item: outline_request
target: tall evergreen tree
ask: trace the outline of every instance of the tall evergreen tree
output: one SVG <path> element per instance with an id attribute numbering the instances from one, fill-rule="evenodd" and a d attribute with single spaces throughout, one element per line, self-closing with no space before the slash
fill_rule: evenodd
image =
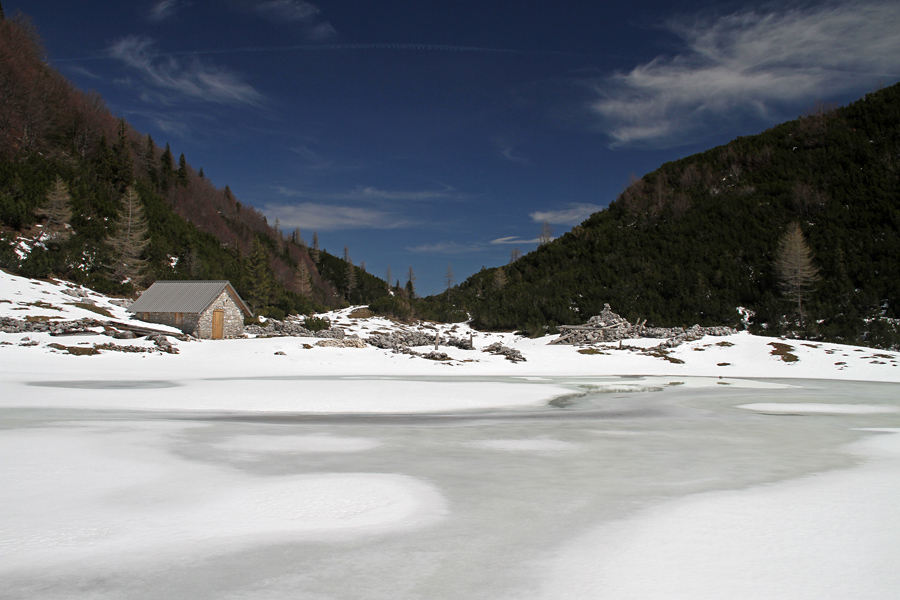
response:
<path id="1" fill-rule="evenodd" d="M 168 142 L 160 158 L 159 181 L 159 189 L 164 192 L 168 190 L 172 183 L 174 178 L 173 156 Z"/>
<path id="2" fill-rule="evenodd" d="M 276 297 L 276 284 L 274 274 L 270 265 L 269 255 L 265 247 L 258 237 L 254 239 L 248 265 L 249 287 L 248 301 L 254 312 L 274 304 Z"/>
<path id="3" fill-rule="evenodd" d="M 413 270 L 411 265 L 408 270 L 408 276 L 406 286 L 406 291 L 409 299 L 414 299 L 416 296 L 415 285 L 416 277 Z"/>
<path id="4" fill-rule="evenodd" d="M 188 176 L 187 165 L 185 157 L 183 153 L 179 157 L 178 165 L 178 169 L 176 175 L 176 180 L 179 185 L 183 186 L 187 186 L 188 182 Z"/>

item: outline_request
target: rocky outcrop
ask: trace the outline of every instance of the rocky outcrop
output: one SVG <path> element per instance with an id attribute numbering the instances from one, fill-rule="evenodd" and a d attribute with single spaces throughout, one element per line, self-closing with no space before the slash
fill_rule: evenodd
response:
<path id="1" fill-rule="evenodd" d="M 168 336 L 183 341 L 191 339 L 184 335 L 165 332 L 113 321 L 105 321 L 89 318 L 84 318 L 73 321 L 47 320 L 25 321 L 7 317 L 0 317 L 0 331 L 7 333 L 48 333 L 52 336 L 57 337 L 80 335 L 103 335 L 118 339 L 133 339 L 146 336 L 148 340 L 153 341 L 157 351 L 178 354 L 178 349 L 168 340 Z M 146 352 L 155 350 L 149 348 L 133 346 L 121 346 L 111 343 L 95 345 L 96 349 L 129 352 Z M 36 341 L 28 345 L 37 345 Z"/>
<path id="2" fill-rule="evenodd" d="M 560 336 L 550 344 L 586 345 L 639 338 L 653 338 L 666 340 L 654 348 L 661 350 L 674 347 L 684 342 L 698 339 L 704 336 L 724 336 L 736 333 L 733 328 L 721 326 L 715 327 L 703 327 L 696 325 L 688 329 L 679 327 L 673 328 L 647 327 L 646 320 L 631 323 L 611 310 L 609 305 L 605 304 L 601 314 L 593 317 L 583 326 L 559 326 Z"/>

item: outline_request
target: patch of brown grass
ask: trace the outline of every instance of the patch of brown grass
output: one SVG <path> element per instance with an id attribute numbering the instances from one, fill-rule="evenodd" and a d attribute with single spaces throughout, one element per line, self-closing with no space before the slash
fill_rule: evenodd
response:
<path id="1" fill-rule="evenodd" d="M 580 354 L 589 355 L 606 355 L 606 353 L 594 348 L 583 348 L 576 351 Z"/>
<path id="2" fill-rule="evenodd" d="M 73 306 L 96 313 L 109 318 L 113 318 L 114 315 L 107 310 L 90 303 L 80 302 L 76 302 L 74 303 L 66 303 L 69 305 Z"/>
<path id="3" fill-rule="evenodd" d="M 101 353 L 98 350 L 92 347 L 67 346 L 57 343 L 52 343 L 47 345 L 55 349 L 66 352 L 71 355 L 82 356 L 97 355 Z"/>
<path id="4" fill-rule="evenodd" d="M 791 345 L 775 342 L 771 342 L 767 345 L 774 347 L 770 354 L 774 356 L 779 356 L 783 362 L 796 362 L 800 360 L 796 355 L 791 353 L 794 349 Z"/>
<path id="5" fill-rule="evenodd" d="M 365 319 L 370 318 L 375 316 L 375 313 L 366 307 L 361 307 L 356 309 L 349 314 L 349 317 L 355 319 Z"/>

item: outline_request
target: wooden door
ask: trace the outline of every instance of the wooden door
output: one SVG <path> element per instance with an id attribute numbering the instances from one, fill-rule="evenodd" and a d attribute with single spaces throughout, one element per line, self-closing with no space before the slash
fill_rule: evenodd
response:
<path id="1" fill-rule="evenodd" d="M 218 309 L 213 311 L 212 320 L 212 339 L 224 339 L 224 310 Z"/>

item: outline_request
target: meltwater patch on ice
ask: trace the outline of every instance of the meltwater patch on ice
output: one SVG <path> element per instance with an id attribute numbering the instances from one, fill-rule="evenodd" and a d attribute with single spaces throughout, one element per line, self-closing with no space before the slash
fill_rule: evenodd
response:
<path id="1" fill-rule="evenodd" d="M 380 445 L 380 441 L 367 438 L 318 434 L 283 436 L 269 435 L 240 435 L 218 443 L 217 447 L 224 450 L 249 453 L 349 453 L 370 450 Z"/>
<path id="2" fill-rule="evenodd" d="M 879 414 L 900 412 L 900 408 L 886 405 L 850 404 L 800 403 L 754 403 L 736 406 L 740 408 L 760 412 L 794 414 L 802 413 L 817 414 Z"/>

